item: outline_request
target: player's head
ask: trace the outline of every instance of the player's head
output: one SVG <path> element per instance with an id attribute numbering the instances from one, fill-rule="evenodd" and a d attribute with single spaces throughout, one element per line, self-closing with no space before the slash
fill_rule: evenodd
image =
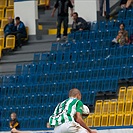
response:
<path id="1" fill-rule="evenodd" d="M 77 99 L 81 100 L 81 93 L 78 89 L 74 88 L 75 89 L 71 89 L 69 92 L 69 97 L 77 98 Z"/>
<path id="2" fill-rule="evenodd" d="M 12 112 L 14 113 L 11 113 L 11 118 L 12 120 L 16 119 L 17 116 L 16 113 Z"/>

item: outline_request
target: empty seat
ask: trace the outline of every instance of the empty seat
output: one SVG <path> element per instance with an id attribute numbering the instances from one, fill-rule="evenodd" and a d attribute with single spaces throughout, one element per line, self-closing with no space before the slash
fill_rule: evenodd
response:
<path id="1" fill-rule="evenodd" d="M 126 113 L 124 116 L 124 126 L 130 126 L 131 124 L 131 120 L 132 114 L 130 113 Z"/>
<path id="2" fill-rule="evenodd" d="M 116 112 L 117 103 L 117 99 L 112 99 L 110 102 L 110 114 L 115 114 Z"/>
<path id="3" fill-rule="evenodd" d="M 0 41 L 1 51 L 4 47 L 4 38 L 0 37 Z"/>
<path id="4" fill-rule="evenodd" d="M 98 100 L 96 101 L 95 110 L 95 114 L 101 114 L 102 112 L 103 101 L 102 100 Z"/>
<path id="5" fill-rule="evenodd" d="M 6 48 L 9 49 L 14 49 L 15 47 L 15 36 L 13 35 L 8 35 L 6 38 Z"/>
<path id="6" fill-rule="evenodd" d="M 126 102 L 128 100 L 132 101 L 133 99 L 133 87 L 131 86 L 130 85 L 127 89 L 126 96 Z"/>
<path id="7" fill-rule="evenodd" d="M 4 8 L 0 8 L 0 22 L 4 17 Z M 0 2 L 1 2 L 1 1 L 0 0 Z"/>
<path id="8" fill-rule="evenodd" d="M 8 8 L 13 8 L 14 6 L 14 0 L 8 0 Z"/>
<path id="9" fill-rule="evenodd" d="M 39 1 L 38 5 L 41 6 L 47 5 L 46 4 L 46 0 L 39 0 Z"/>
<path id="10" fill-rule="evenodd" d="M 95 113 L 94 118 L 94 125 L 95 127 L 99 127 L 101 123 L 101 115 L 96 115 Z"/>
<path id="11" fill-rule="evenodd" d="M 117 112 L 118 113 L 123 113 L 124 109 L 124 106 L 125 102 L 123 101 L 118 101 Z"/>
<path id="12" fill-rule="evenodd" d="M 108 126 L 115 126 L 116 122 L 116 114 L 111 114 L 110 113 L 109 118 Z"/>
<path id="13" fill-rule="evenodd" d="M 118 97 L 118 101 L 121 100 L 119 101 L 124 101 L 125 99 L 126 91 L 126 87 L 121 87 L 119 91 Z"/>
<path id="14" fill-rule="evenodd" d="M 101 126 L 108 126 L 108 114 L 102 114 L 101 122 Z"/>
<path id="15" fill-rule="evenodd" d="M 7 23 L 8 25 L 8 20 L 6 19 L 2 19 L 1 22 L 1 27 L 0 28 L 4 29 L 2 28 L 4 28 Z"/>
<path id="16" fill-rule="evenodd" d="M 0 8 L 5 8 L 7 5 L 7 0 L 0 0 Z"/>
<path id="17" fill-rule="evenodd" d="M 123 116 L 125 116 L 121 113 L 122 114 L 117 114 L 116 125 L 117 126 L 122 126 L 123 124 Z"/>
<path id="18" fill-rule="evenodd" d="M 109 113 L 110 101 L 111 100 L 104 100 L 103 104 L 102 113 L 103 114 L 108 114 Z"/>
<path id="19" fill-rule="evenodd" d="M 94 118 L 94 114 L 92 113 L 90 113 L 86 120 L 86 124 L 87 126 L 92 127 L 93 125 Z"/>
<path id="20" fill-rule="evenodd" d="M 129 113 L 128 112 L 130 113 L 132 110 L 132 101 L 130 100 L 126 100 L 125 103 L 125 113 Z"/>
<path id="21" fill-rule="evenodd" d="M 6 9 L 5 18 L 11 17 L 14 18 L 14 9 L 9 9 L 11 8 L 7 9 L 9 8 Z"/>

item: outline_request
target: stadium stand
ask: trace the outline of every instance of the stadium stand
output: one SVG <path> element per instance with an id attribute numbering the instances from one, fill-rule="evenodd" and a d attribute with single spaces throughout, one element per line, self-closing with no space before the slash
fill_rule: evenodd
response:
<path id="1" fill-rule="evenodd" d="M 79 88 L 82 93 L 83 100 L 82 98 L 83 103 L 89 106 L 94 106 L 97 93 L 101 92 L 104 94 L 108 92 L 113 93 L 113 92 L 117 93 L 118 89 L 118 81 L 124 79 L 128 80 L 133 78 L 133 45 L 126 45 L 122 47 L 111 47 L 110 43 L 112 38 L 116 36 L 118 30 L 118 26 L 120 22 L 124 22 L 127 26 L 130 35 L 133 34 L 132 26 L 133 22 L 132 18 L 129 14 L 133 15 L 133 10 L 127 10 L 122 16 L 120 11 L 118 21 L 100 22 L 95 22 L 92 24 L 91 31 L 79 32 L 74 33 L 70 34 L 68 38 L 68 42 L 64 43 L 56 43 L 52 44 L 51 51 L 47 53 L 41 53 L 34 54 L 34 59 L 31 64 L 17 65 L 16 68 L 16 72 L 14 75 L 10 75 L 0 76 L 0 80 L 1 92 L 2 96 L 0 100 L 1 104 L 1 116 L 2 114 L 1 122 L 1 126 L 3 131 L 8 129 L 7 125 L 9 120 L 9 116 L 11 112 L 16 112 L 19 117 L 19 120 L 21 124 L 21 128 L 27 130 L 38 130 L 44 129 L 44 125 L 48 122 L 48 118 L 52 113 L 57 103 L 67 98 L 67 93 L 70 88 Z M 118 99 L 104 100 L 97 100 L 95 107 L 95 112 L 89 115 L 87 119 L 85 120 L 88 126 L 94 127 L 105 126 L 120 126 L 133 125 L 133 110 L 132 106 L 133 96 L 133 87 L 124 87 L 119 89 L 119 94 Z M 106 29 L 101 28 L 102 25 Z"/>
<path id="2" fill-rule="evenodd" d="M 91 127 L 96 126 L 123 126 L 121 125 L 128 126 L 133 125 L 132 120 L 133 122 L 133 86 L 128 86 L 130 87 L 121 87 L 119 90 L 118 99 L 104 100 L 105 101 L 99 100 L 97 100 L 95 106 L 95 110 L 94 114 L 90 114 L 85 120 L 86 124 Z M 130 91 L 130 95 L 129 93 Z"/>

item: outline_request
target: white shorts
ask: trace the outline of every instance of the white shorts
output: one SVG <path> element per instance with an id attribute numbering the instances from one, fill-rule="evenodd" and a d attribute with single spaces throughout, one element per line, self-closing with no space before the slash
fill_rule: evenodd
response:
<path id="1" fill-rule="evenodd" d="M 84 128 L 81 126 L 79 126 L 81 125 L 75 122 L 66 122 L 68 123 L 63 123 L 63 124 L 54 128 L 54 133 L 88 133 L 88 131 Z"/>

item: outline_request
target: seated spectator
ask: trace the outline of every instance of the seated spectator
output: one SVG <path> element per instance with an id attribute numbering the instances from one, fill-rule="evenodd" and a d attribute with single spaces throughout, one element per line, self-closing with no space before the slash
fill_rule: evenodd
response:
<path id="1" fill-rule="evenodd" d="M 120 45 L 121 46 L 125 45 L 123 44 L 128 44 L 128 40 L 129 42 L 128 37 L 128 33 L 125 29 L 125 24 L 121 23 L 123 24 L 120 24 L 120 29 L 116 38 L 112 41 L 114 45 L 115 43 Z"/>
<path id="2" fill-rule="evenodd" d="M 73 14 L 73 21 L 71 33 L 72 32 L 86 30 L 88 30 L 88 26 L 89 28 L 88 24 L 83 18 L 79 17 L 78 18 L 78 14 L 79 13 L 75 12 Z"/>
<path id="3" fill-rule="evenodd" d="M 17 46 L 21 47 L 22 45 L 22 39 L 27 37 L 26 28 L 23 22 L 19 20 L 21 19 L 18 17 L 16 17 L 15 20 L 16 20 L 15 27 L 15 33 L 14 33 L 16 37 L 17 41 Z"/>
<path id="4" fill-rule="evenodd" d="M 133 5 L 133 0 L 128 0 L 126 4 L 126 8 L 132 7 Z"/>
<path id="5" fill-rule="evenodd" d="M 13 33 L 14 25 L 14 18 L 13 20 L 10 16 L 8 19 L 8 24 L 5 25 L 4 30 L 4 34 L 5 38 L 7 35 L 11 35 Z"/>
<path id="6" fill-rule="evenodd" d="M 117 18 L 118 14 L 120 10 L 126 8 L 126 4 L 128 0 L 121 0 L 119 6 L 118 6 L 113 10 L 111 11 L 109 15 L 106 16 L 107 19 L 113 18 Z"/>

